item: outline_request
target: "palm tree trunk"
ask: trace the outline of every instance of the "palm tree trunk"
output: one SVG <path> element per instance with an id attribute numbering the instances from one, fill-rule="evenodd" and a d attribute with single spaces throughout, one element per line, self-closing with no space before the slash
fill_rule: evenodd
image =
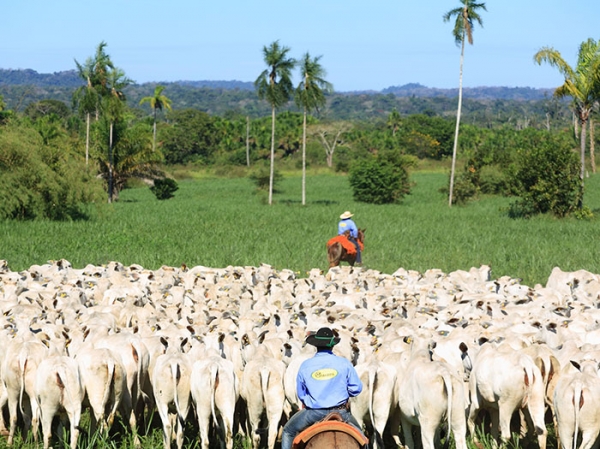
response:
<path id="1" fill-rule="evenodd" d="M 89 144 L 90 124 L 90 114 L 88 111 L 86 114 L 86 162 L 86 166 L 88 165 L 89 157 Z"/>
<path id="2" fill-rule="evenodd" d="M 307 116 L 307 110 L 308 109 L 304 108 L 303 125 L 303 129 L 302 152 L 302 205 L 306 205 L 306 191 L 305 193 L 306 187 L 306 138 Z"/>
<path id="3" fill-rule="evenodd" d="M 250 167 L 249 145 L 250 122 L 249 115 L 246 118 L 246 154 L 247 166 Z"/>
<path id="4" fill-rule="evenodd" d="M 272 107 L 272 126 L 271 143 L 270 166 L 269 192 L 268 203 L 270 206 L 272 203 L 273 188 L 274 174 L 274 164 L 275 156 L 274 158 L 275 148 L 274 150 L 275 144 L 275 109 L 276 108 Z"/>
<path id="5" fill-rule="evenodd" d="M 108 203 L 112 203 L 113 195 L 113 156 L 112 152 L 113 136 L 113 124 L 112 120 L 110 124 L 109 139 L 109 156 L 108 165 L 109 163 L 108 170 Z"/>
<path id="6" fill-rule="evenodd" d="M 586 138 L 586 134 L 587 120 L 582 120 L 581 123 L 581 152 L 580 150 L 581 167 L 580 176 L 582 187 L 582 189 L 584 185 L 585 165 L 585 160 Z"/>
<path id="7" fill-rule="evenodd" d="M 459 85 L 458 104 L 456 124 L 453 148 L 451 171 L 450 183 L 449 190 L 449 207 L 452 207 L 453 194 L 455 171 L 456 160 L 457 154 L 457 149 L 459 130 L 461 113 L 462 103 L 462 86 L 463 72 L 464 50 L 464 34 L 463 36 L 461 49 L 460 66 Z"/>
<path id="8" fill-rule="evenodd" d="M 154 108 L 154 112 L 153 129 L 153 152 L 155 151 L 156 145 L 156 108 Z"/>
<path id="9" fill-rule="evenodd" d="M 593 175 L 594 174 L 596 173 L 595 152 L 595 143 L 594 128 L 595 126 L 593 118 L 590 118 L 589 122 L 590 136 L 590 161 Z"/>

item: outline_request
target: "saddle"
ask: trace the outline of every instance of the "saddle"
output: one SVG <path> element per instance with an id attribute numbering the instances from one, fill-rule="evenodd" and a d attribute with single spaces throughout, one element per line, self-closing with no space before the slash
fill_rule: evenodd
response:
<path id="1" fill-rule="evenodd" d="M 343 421 L 342 415 L 338 412 L 331 412 L 323 420 L 312 425 L 297 435 L 294 440 L 292 445 L 292 449 L 304 449 L 309 440 L 319 434 L 325 432 L 341 432 L 347 434 L 355 440 L 361 448 L 367 446 L 368 440 L 364 434 L 355 427 Z"/>
<path id="2" fill-rule="evenodd" d="M 357 252 L 354 244 L 344 235 L 339 235 L 332 238 L 327 242 L 327 247 L 339 242 L 349 255 L 353 255 Z M 364 246 L 362 242 L 358 241 L 359 245 L 362 252 L 364 250 Z"/>

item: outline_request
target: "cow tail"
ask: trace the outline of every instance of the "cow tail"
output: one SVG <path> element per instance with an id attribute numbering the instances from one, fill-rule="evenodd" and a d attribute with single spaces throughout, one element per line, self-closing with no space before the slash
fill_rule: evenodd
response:
<path id="1" fill-rule="evenodd" d="M 142 378 L 141 380 L 142 372 L 142 363 L 143 365 L 142 354 L 143 354 L 135 344 L 131 344 L 133 356 L 137 363 L 136 384 L 136 388 L 137 392 L 136 397 L 132 398 L 133 408 L 134 406 L 134 411 L 140 398 L 143 398 L 144 395 L 142 389 Z"/>
<path id="2" fill-rule="evenodd" d="M 523 365 L 524 376 L 524 380 L 525 390 L 521 406 L 521 408 L 525 408 L 527 406 L 528 402 L 534 382 L 536 381 L 533 373 L 532 364 L 527 363 Z"/>
<path id="3" fill-rule="evenodd" d="M 103 410 L 103 419 L 105 419 L 105 415 L 106 407 L 109 401 L 109 396 L 114 387 L 115 378 L 114 380 L 115 370 L 114 360 L 109 359 L 107 363 L 107 382 L 105 386 L 105 389 L 102 402 Z"/>
<path id="4" fill-rule="evenodd" d="M 270 370 L 266 367 L 262 367 L 260 371 L 261 385 L 261 389 L 264 403 L 266 404 L 267 402 L 267 397 L 268 391 L 267 391 L 269 380 L 270 374 Z"/>
<path id="5" fill-rule="evenodd" d="M 450 439 L 450 435 L 452 427 L 452 420 L 453 398 L 453 394 L 452 379 L 450 374 L 446 372 L 447 373 L 442 374 L 442 377 L 446 391 L 447 397 L 447 418 L 448 426 L 446 438 L 444 445 L 444 449 L 446 449 L 449 447 Z"/>
<path id="6" fill-rule="evenodd" d="M 19 365 L 19 369 L 21 377 L 19 396 L 19 405 L 20 411 L 23 416 L 26 416 L 23 410 L 23 397 L 25 381 L 25 373 L 27 366 L 28 361 L 27 354 L 23 352 L 20 352 L 18 361 Z"/>
<path id="7" fill-rule="evenodd" d="M 369 414 L 372 426 L 375 430 L 375 425 L 373 411 L 374 391 L 377 374 L 377 367 L 370 364 L 368 371 L 368 378 L 369 396 L 368 400 L 369 408 Z"/>
<path id="8" fill-rule="evenodd" d="M 214 363 L 210 365 L 210 385 L 211 407 L 211 411 L 215 425 L 218 422 L 216 416 L 215 402 L 216 388 L 218 387 L 219 379 L 218 380 L 219 372 L 218 365 Z"/>
<path id="9" fill-rule="evenodd" d="M 177 413 L 178 419 L 181 419 L 182 414 L 181 412 L 178 394 L 178 386 L 181 374 L 179 363 L 171 363 L 170 367 L 171 369 L 172 378 L 174 389 L 174 401 Z"/>
<path id="10" fill-rule="evenodd" d="M 581 382 L 575 382 L 573 398 L 574 416 L 575 425 L 574 430 L 573 449 L 576 449 L 577 445 L 578 434 L 579 426 L 579 412 L 584 403 L 584 399 Z"/>

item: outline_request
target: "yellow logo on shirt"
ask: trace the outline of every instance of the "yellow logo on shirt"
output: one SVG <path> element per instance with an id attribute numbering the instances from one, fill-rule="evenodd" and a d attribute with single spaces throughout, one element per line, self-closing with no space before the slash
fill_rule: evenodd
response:
<path id="1" fill-rule="evenodd" d="M 334 369 L 328 368 L 330 369 L 323 369 L 313 372 L 311 377 L 316 380 L 328 380 L 333 378 L 337 376 L 338 372 Z"/>

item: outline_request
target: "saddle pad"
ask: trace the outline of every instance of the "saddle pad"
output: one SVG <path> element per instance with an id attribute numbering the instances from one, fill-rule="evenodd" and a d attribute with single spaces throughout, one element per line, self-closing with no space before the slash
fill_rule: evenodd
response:
<path id="1" fill-rule="evenodd" d="M 356 254 L 356 248 L 352 242 L 347 239 L 344 235 L 339 235 L 332 238 L 327 242 L 327 247 L 328 247 L 335 243 L 340 243 L 349 255 L 353 255 Z M 358 242 L 362 252 L 364 248 L 362 242 Z"/>

